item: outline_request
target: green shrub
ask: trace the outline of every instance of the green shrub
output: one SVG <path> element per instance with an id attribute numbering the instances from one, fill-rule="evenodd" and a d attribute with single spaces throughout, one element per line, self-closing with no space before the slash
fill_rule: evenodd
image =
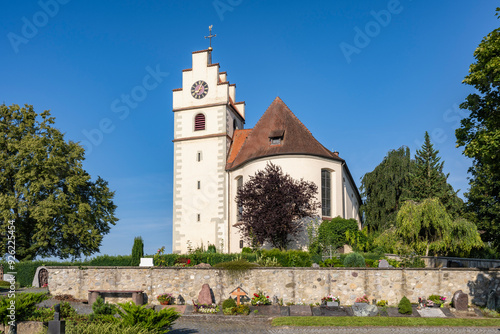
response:
<path id="1" fill-rule="evenodd" d="M 268 267 L 280 267 L 282 266 L 275 257 L 270 258 L 268 257 L 264 258 L 258 258 L 256 262 L 259 266 Z"/>
<path id="2" fill-rule="evenodd" d="M 94 314 L 99 315 L 113 315 L 117 313 L 117 309 L 116 305 L 107 303 L 108 302 L 105 303 L 103 298 L 99 295 L 96 300 L 92 305 L 92 309 Z"/>
<path id="3" fill-rule="evenodd" d="M 144 245 L 142 237 L 134 237 L 134 241 L 132 249 L 131 260 L 130 265 L 133 266 L 139 266 L 140 262 L 140 258 L 144 256 Z"/>
<path id="4" fill-rule="evenodd" d="M 46 293 L 20 293 L 11 298 L 4 297 L 0 298 L 0 317 L 5 325 L 10 321 L 9 315 L 10 313 L 9 307 L 11 307 L 11 301 L 15 301 L 15 321 L 23 321 L 27 320 L 33 313 L 36 309 L 36 304 L 37 304 L 49 298 L 49 295 Z"/>
<path id="5" fill-rule="evenodd" d="M 53 307 L 37 307 L 29 317 L 28 320 L 30 321 L 34 321 L 47 322 L 54 319 L 54 317 L 55 311 Z"/>
<path id="6" fill-rule="evenodd" d="M 67 264 L 67 265 L 96 266 L 131 266 L 132 256 L 130 255 L 124 255 L 126 256 L 120 255 L 115 256 L 105 255 L 101 255 L 94 258 L 85 261 Z"/>
<path id="7" fill-rule="evenodd" d="M 0 281 L 0 288 L 10 290 L 11 284 L 11 282 L 9 281 Z M 17 282 L 15 282 L 14 285 L 16 290 L 20 288 L 20 284 Z"/>
<path id="8" fill-rule="evenodd" d="M 209 244 L 207 248 L 207 251 L 205 252 L 212 254 L 217 253 L 216 246 L 212 244 Z"/>
<path id="9" fill-rule="evenodd" d="M 261 250 L 257 252 L 257 254 L 261 260 L 266 261 L 267 258 L 271 259 L 275 258 L 279 264 L 284 267 L 311 267 L 312 263 L 311 259 L 311 255 L 307 252 L 299 250 L 293 250 L 283 251 L 279 249 L 273 249 L 269 250 Z"/>
<path id="10" fill-rule="evenodd" d="M 234 299 L 230 298 L 225 300 L 224 301 L 222 304 L 222 308 L 224 309 L 236 307 L 237 305 Z"/>
<path id="11" fill-rule="evenodd" d="M 327 259 L 319 263 L 320 267 L 343 267 L 343 261 L 342 261 L 338 258 L 334 258 L 330 259 Z"/>
<path id="12" fill-rule="evenodd" d="M 384 307 L 388 305 L 388 301 L 386 300 L 381 300 L 376 303 L 377 306 Z"/>
<path id="13" fill-rule="evenodd" d="M 245 253 L 249 254 L 253 253 L 253 252 L 252 248 L 248 247 L 243 247 L 241 253 Z"/>
<path id="14" fill-rule="evenodd" d="M 403 296 L 398 305 L 398 312 L 401 314 L 412 314 L 412 306 L 409 300 L 406 296 Z"/>
<path id="15" fill-rule="evenodd" d="M 378 262 L 378 260 L 368 259 L 365 258 L 365 263 L 367 268 L 368 267 L 374 268 L 378 267 L 379 260 Z"/>
<path id="16" fill-rule="evenodd" d="M 244 274 L 248 270 L 257 266 L 257 264 L 248 262 L 246 259 L 239 259 L 233 261 L 218 263 L 213 266 L 214 268 L 218 268 L 225 269 L 230 276 L 234 278 L 237 278 Z"/>
<path id="17" fill-rule="evenodd" d="M 118 334 L 116 333 L 125 334 L 146 334 L 161 333 L 158 331 L 153 331 L 145 329 L 138 325 L 130 326 L 124 326 L 120 323 L 115 323 L 91 322 L 77 322 L 71 321 L 66 323 L 66 334 Z"/>
<path id="18" fill-rule="evenodd" d="M 364 257 L 360 254 L 356 252 L 352 252 L 354 253 L 350 253 L 345 257 L 344 262 L 344 266 L 347 267 L 365 267 L 365 261 Z"/>
<path id="19" fill-rule="evenodd" d="M 318 243 L 322 249 L 323 250 L 329 249 L 330 246 L 334 250 L 339 247 L 347 243 L 346 233 L 348 230 L 351 234 L 355 234 L 358 230 L 358 222 L 354 219 L 344 219 L 340 217 L 336 217 L 329 221 L 323 221 L 318 229 Z"/>
<path id="20" fill-rule="evenodd" d="M 251 312 L 250 311 L 249 307 L 250 306 L 241 304 L 242 305 L 237 306 L 234 308 L 234 312 L 237 314 L 247 315 Z"/>
<path id="21" fill-rule="evenodd" d="M 77 315 L 76 311 L 71 305 L 69 302 L 64 302 L 60 303 L 60 315 L 62 319 L 72 319 L 76 317 Z"/>
<path id="22" fill-rule="evenodd" d="M 137 305 L 132 302 L 126 303 L 119 303 L 120 308 L 117 311 L 121 319 L 120 323 L 125 327 L 136 326 L 148 330 L 159 330 L 165 328 L 171 327 L 172 325 L 181 315 L 172 308 L 165 308 L 158 312 L 151 308 L 147 308 L 145 305 Z"/>

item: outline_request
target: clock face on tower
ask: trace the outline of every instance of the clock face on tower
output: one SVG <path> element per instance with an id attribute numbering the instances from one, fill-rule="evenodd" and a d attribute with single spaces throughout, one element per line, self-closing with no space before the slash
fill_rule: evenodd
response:
<path id="1" fill-rule="evenodd" d="M 199 80 L 193 84 L 191 88 L 191 95 L 196 99 L 201 99 L 205 97 L 207 95 L 208 91 L 208 85 L 205 81 L 201 80 Z"/>

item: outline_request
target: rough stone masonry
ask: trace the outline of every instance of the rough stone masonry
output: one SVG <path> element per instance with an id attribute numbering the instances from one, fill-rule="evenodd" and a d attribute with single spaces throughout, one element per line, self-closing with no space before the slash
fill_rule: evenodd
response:
<path id="1" fill-rule="evenodd" d="M 49 274 L 49 290 L 52 295 L 68 294 L 80 299 L 87 299 L 88 290 L 94 289 L 105 290 L 144 290 L 147 302 L 157 304 L 156 296 L 168 292 L 176 296 L 181 295 L 188 303 L 197 298 L 203 284 L 210 284 L 217 304 L 229 297 L 231 292 L 239 286 L 250 294 L 262 291 L 271 297 L 276 296 L 286 302 L 301 302 L 306 304 L 320 302 L 322 297 L 331 294 L 340 297 L 342 305 L 352 305 L 357 297 L 367 294 L 370 300 L 386 300 L 392 305 L 396 304 L 405 296 L 415 303 L 419 297 L 434 294 L 445 296 L 448 301 L 452 299 L 454 292 L 460 290 L 469 295 L 469 301 L 477 305 L 485 305 L 492 288 L 498 288 L 500 284 L 500 269 L 448 268 L 437 269 L 427 268 L 277 268 L 257 268 L 251 269 L 236 277 L 222 269 L 186 267 L 182 268 L 134 267 L 81 267 L 47 267 Z M 110 303 L 121 301 L 109 299 Z"/>

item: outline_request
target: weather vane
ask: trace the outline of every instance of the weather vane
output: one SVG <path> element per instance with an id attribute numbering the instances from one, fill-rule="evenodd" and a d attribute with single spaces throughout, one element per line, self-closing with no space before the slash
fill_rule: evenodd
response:
<path id="1" fill-rule="evenodd" d="M 211 43 L 211 39 L 214 37 L 216 37 L 216 34 L 212 35 L 212 31 L 213 25 L 210 25 L 209 27 L 209 31 L 210 35 L 209 36 L 205 36 L 205 40 L 206 39 L 208 38 L 210 41 L 210 45 L 208 49 L 210 51 L 212 51 Z"/>

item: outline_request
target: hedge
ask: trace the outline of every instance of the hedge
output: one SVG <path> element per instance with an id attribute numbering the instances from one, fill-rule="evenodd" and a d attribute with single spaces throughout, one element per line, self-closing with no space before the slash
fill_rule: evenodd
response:
<path id="1" fill-rule="evenodd" d="M 123 256 L 116 256 L 102 255 L 94 258 L 82 261 L 62 261 L 64 262 L 39 260 L 35 261 L 23 261 L 15 264 L 16 280 L 22 287 L 31 286 L 37 268 L 41 266 L 130 266 L 131 259 L 131 255 Z M 10 272 L 8 263 L 4 261 L 0 261 L 4 269 L 4 273 Z"/>

